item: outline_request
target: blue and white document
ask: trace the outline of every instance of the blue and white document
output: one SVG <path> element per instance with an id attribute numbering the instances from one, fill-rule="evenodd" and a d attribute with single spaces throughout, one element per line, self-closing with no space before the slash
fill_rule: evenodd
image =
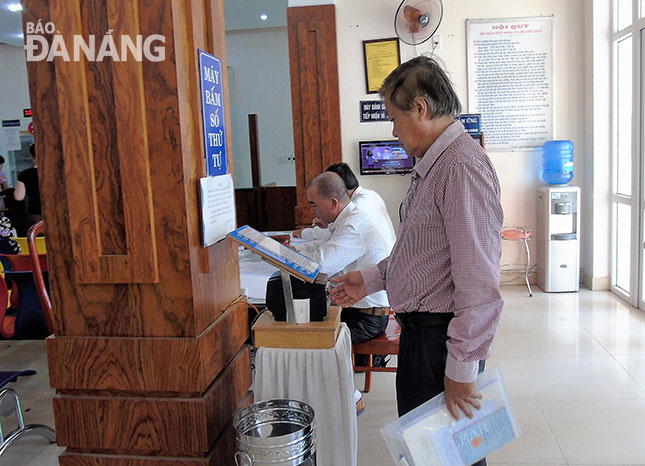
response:
<path id="1" fill-rule="evenodd" d="M 408 466 L 467 466 L 476 462 L 522 434 L 508 397 L 505 392 L 499 371 L 495 370 L 481 374 L 477 382 L 479 391 L 483 396 L 480 410 L 474 410 L 474 418 L 470 419 L 463 415 L 459 421 L 455 421 L 447 410 L 443 393 L 432 399 L 381 430 L 384 437 L 397 465 Z"/>
<path id="2" fill-rule="evenodd" d="M 310 283 L 314 282 L 320 271 L 322 265 L 299 253 L 289 248 L 249 226 L 247 225 L 230 232 L 227 236 L 240 244 L 258 254 L 276 266 L 297 277 Z"/>

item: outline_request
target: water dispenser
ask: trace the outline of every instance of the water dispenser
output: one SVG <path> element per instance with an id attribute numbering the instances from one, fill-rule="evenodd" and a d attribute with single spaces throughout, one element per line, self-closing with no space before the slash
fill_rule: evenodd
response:
<path id="1" fill-rule="evenodd" d="M 579 237 L 580 225 L 580 188 L 575 186 L 543 186 L 538 188 L 538 208 L 537 213 L 538 219 L 537 238 L 537 276 L 538 284 L 545 292 L 570 292 L 579 290 L 579 259 L 580 241 Z"/>

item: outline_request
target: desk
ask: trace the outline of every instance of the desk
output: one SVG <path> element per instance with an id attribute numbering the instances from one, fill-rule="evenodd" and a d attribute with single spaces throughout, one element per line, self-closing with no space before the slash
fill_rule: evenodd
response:
<path id="1" fill-rule="evenodd" d="M 326 349 L 284 349 L 259 347 L 256 353 L 255 401 L 277 398 L 289 398 L 308 403 L 315 410 L 317 456 L 318 466 L 355 466 L 357 462 L 357 423 L 354 398 L 354 380 L 351 362 L 351 343 L 350 332 L 346 325 L 341 323 L 341 328 L 334 348 Z"/>
<path id="2" fill-rule="evenodd" d="M 275 272 L 280 270 L 278 268 L 265 261 L 258 255 L 253 253 L 249 250 L 244 249 L 240 249 L 239 254 L 240 280 L 241 289 L 245 290 L 250 302 L 254 304 L 265 304 L 267 280 Z"/>

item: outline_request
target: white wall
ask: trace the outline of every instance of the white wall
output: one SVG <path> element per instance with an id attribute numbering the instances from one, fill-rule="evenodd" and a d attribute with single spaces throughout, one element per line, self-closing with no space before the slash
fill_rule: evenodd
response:
<path id="1" fill-rule="evenodd" d="M 25 52 L 23 48 L 0 43 L 0 120 L 4 120 L 19 119 L 21 122 L 20 131 L 27 131 L 27 125 L 31 122 L 31 118 L 23 118 L 23 109 L 31 107 L 29 95 Z M 0 138 L 0 154 L 6 155 L 6 150 L 4 146 L 3 138 Z"/>
<path id="2" fill-rule="evenodd" d="M 273 183 L 279 186 L 295 186 L 295 173 L 294 152 L 288 48 L 287 27 L 280 27 L 227 32 L 226 39 L 230 89 L 230 103 L 233 108 L 235 176 L 236 187 L 250 187 L 250 154 L 248 150 L 248 128 L 245 135 L 240 126 L 246 122 L 243 112 L 258 114 L 261 173 L 261 185 Z"/>
<path id="3" fill-rule="evenodd" d="M 591 155 L 585 135 L 585 102 L 584 31 L 583 0 L 536 0 L 521 2 L 513 0 L 452 0 L 444 3 L 444 16 L 437 33 L 441 39 L 441 47 L 434 53 L 444 64 L 452 79 L 465 111 L 468 110 L 467 91 L 466 18 L 509 18 L 554 15 L 554 23 L 554 138 L 572 140 L 575 146 L 575 163 L 573 184 L 581 186 L 583 194 L 583 205 L 588 204 L 592 192 L 583 175 Z M 365 94 L 365 84 L 362 47 L 362 40 L 395 37 L 393 21 L 398 3 L 391 0 L 336 0 L 336 7 L 343 160 L 358 172 L 357 140 L 391 138 L 391 124 L 387 122 L 377 123 L 360 123 L 358 108 L 360 100 L 376 99 L 374 95 Z M 489 155 L 497 170 L 502 187 L 502 199 L 506 225 L 523 225 L 536 229 L 536 189 L 540 182 L 542 156 L 540 151 L 527 152 L 494 152 Z M 359 177 L 360 184 L 379 192 L 385 200 L 393 222 L 398 226 L 398 207 L 405 195 L 410 177 L 376 176 Z M 415 48 L 401 43 L 402 62 L 432 49 L 429 41 Z M 522 261 L 517 244 L 505 244 L 503 263 Z M 582 267 L 589 271 L 592 267 L 590 241 L 583 239 L 584 243 L 581 260 Z M 590 222 L 583 220 L 582 238 L 590 237 Z M 531 247 L 535 253 L 535 245 L 533 241 Z"/>
<path id="4" fill-rule="evenodd" d="M 24 48 L 0 43 L 0 120 L 11 120 L 18 119 L 21 123 L 20 128 L 21 134 L 27 134 L 27 128 L 32 119 L 23 117 L 23 110 L 31 107 L 29 93 L 25 53 Z M 16 170 L 21 170 L 27 168 L 19 163 L 17 168 L 12 154 L 7 151 L 4 142 L 4 137 L 0 135 L 0 153 L 6 160 L 3 170 L 9 178 L 10 184 L 15 183 Z"/>

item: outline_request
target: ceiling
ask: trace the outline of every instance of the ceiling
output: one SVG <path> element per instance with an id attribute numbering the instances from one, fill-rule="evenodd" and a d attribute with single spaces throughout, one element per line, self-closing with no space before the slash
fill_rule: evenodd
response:
<path id="1" fill-rule="evenodd" d="M 13 12 L 9 10 L 9 5 L 15 4 L 19 4 L 20 0 L 0 0 L 0 43 L 4 43 L 16 46 L 21 46 L 25 43 L 22 34 L 22 20 L 21 11 Z"/>
<path id="2" fill-rule="evenodd" d="M 254 29 L 268 27 L 283 27 L 287 25 L 286 16 L 287 0 L 224 0 L 224 4 L 226 27 L 226 31 L 245 29 Z M 266 14 L 268 17 L 265 22 L 258 17 L 262 14 Z"/>
<path id="3" fill-rule="evenodd" d="M 287 0 L 224 0 L 226 27 L 227 31 L 273 27 L 286 27 L 286 16 Z M 9 5 L 20 3 L 20 0 L 0 0 L 0 42 L 20 47 L 24 44 L 21 13 L 9 11 Z M 265 20 L 259 19 L 261 14 L 265 14 L 269 17 Z"/>

